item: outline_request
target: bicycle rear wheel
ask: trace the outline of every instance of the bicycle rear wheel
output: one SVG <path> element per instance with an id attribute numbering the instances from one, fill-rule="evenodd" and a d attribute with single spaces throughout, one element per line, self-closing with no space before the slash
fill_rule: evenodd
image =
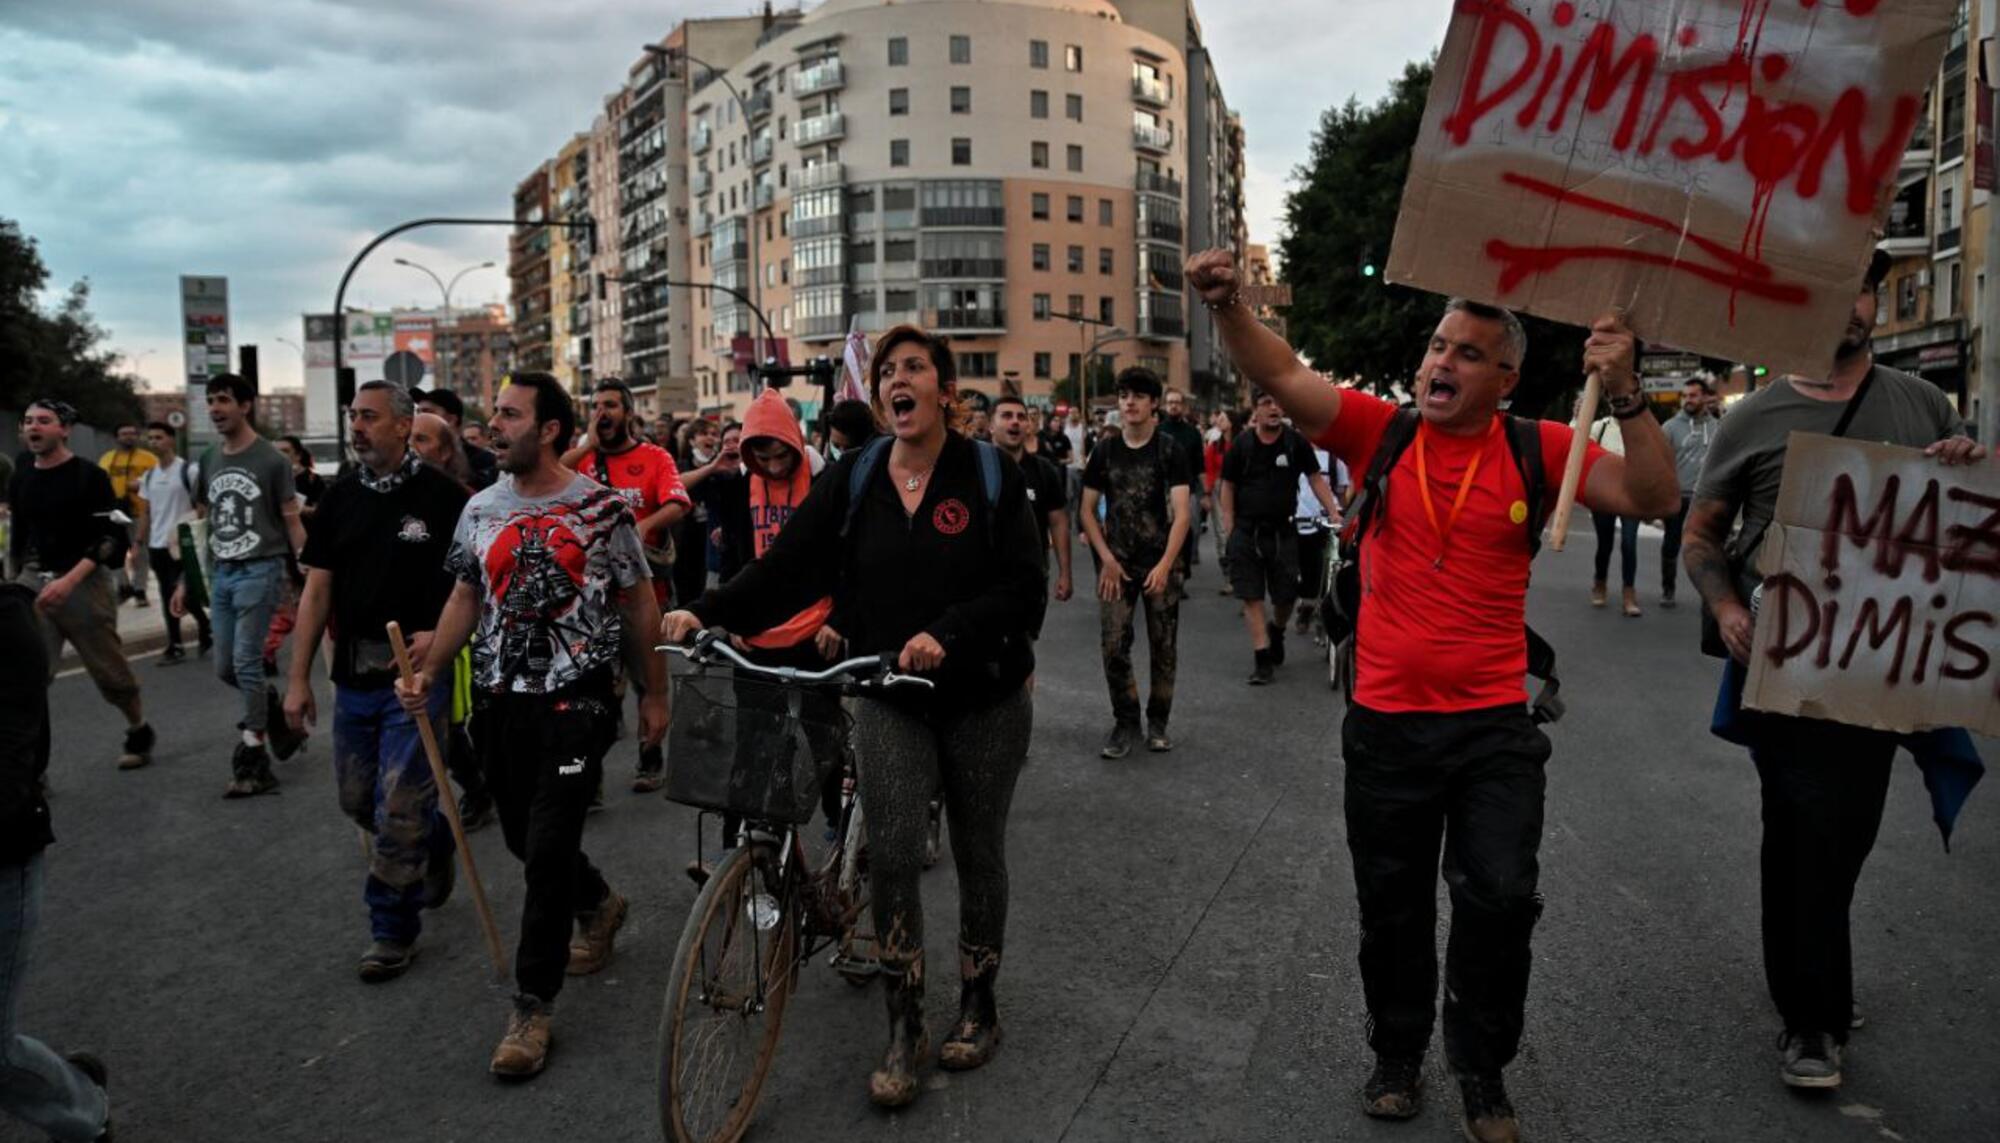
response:
<path id="1" fill-rule="evenodd" d="M 744 845 L 726 857 L 696 899 L 676 951 L 661 1022 L 659 1100 L 662 1136 L 677 1143 L 735 1143 L 746 1131 L 775 1054 L 786 1005 L 796 981 L 797 907 L 777 879 L 778 855 L 769 845 Z"/>

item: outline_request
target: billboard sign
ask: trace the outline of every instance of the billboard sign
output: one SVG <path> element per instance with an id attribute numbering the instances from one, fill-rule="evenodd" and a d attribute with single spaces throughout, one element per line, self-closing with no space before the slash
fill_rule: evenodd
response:
<path id="1" fill-rule="evenodd" d="M 187 408 L 194 410 L 205 409 L 206 387 L 211 377 L 230 371 L 231 350 L 226 277 L 183 275 L 180 280 L 183 339 L 182 350 L 187 389 Z M 214 442 L 215 434 L 207 416 L 194 417 L 190 435 L 193 444 L 203 446 Z"/>

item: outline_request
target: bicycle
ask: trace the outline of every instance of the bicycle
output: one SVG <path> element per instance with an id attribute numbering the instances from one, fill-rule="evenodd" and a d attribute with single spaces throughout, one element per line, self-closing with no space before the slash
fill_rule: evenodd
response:
<path id="1" fill-rule="evenodd" d="M 660 1025 L 659 1117 L 663 1137 L 679 1143 L 735 1143 L 747 1130 L 775 1054 L 786 1006 L 802 968 L 821 950 L 837 944 L 831 965 L 857 987 L 873 978 L 874 959 L 856 951 L 873 942 L 855 926 L 865 906 L 861 806 L 851 795 L 851 770 L 843 769 L 844 802 L 830 847 L 816 867 L 809 860 L 799 828 L 813 818 L 836 761 L 847 761 L 848 718 L 833 698 L 905 686 L 931 687 L 931 681 L 896 672 L 892 655 L 857 657 L 817 671 L 755 665 L 711 632 L 702 632 L 691 648 L 665 647 L 697 667 L 674 678 L 675 717 L 669 733 L 666 797 L 705 811 L 735 813 L 744 820 L 739 843 L 712 872 L 696 897 L 675 952 Z"/>

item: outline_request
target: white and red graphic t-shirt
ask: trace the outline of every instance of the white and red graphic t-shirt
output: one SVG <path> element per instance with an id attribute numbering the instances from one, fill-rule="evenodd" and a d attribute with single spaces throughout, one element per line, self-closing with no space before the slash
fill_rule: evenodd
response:
<path id="1" fill-rule="evenodd" d="M 484 596 L 473 652 L 473 684 L 490 692 L 554 693 L 596 672 L 616 669 L 625 633 L 614 590 L 646 582 L 648 573 L 629 503 L 617 492 L 579 474 L 561 492 L 540 499 L 518 496 L 510 477 L 474 495 L 460 518 L 446 564 L 455 577 L 477 588 Z"/>

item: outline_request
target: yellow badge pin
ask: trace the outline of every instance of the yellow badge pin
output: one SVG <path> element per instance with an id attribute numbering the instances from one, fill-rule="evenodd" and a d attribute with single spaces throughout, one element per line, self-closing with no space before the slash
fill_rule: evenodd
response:
<path id="1" fill-rule="evenodd" d="M 1509 508 L 1509 518 L 1515 524 L 1524 524 L 1528 517 L 1528 508 L 1524 500 L 1515 500 Z"/>

